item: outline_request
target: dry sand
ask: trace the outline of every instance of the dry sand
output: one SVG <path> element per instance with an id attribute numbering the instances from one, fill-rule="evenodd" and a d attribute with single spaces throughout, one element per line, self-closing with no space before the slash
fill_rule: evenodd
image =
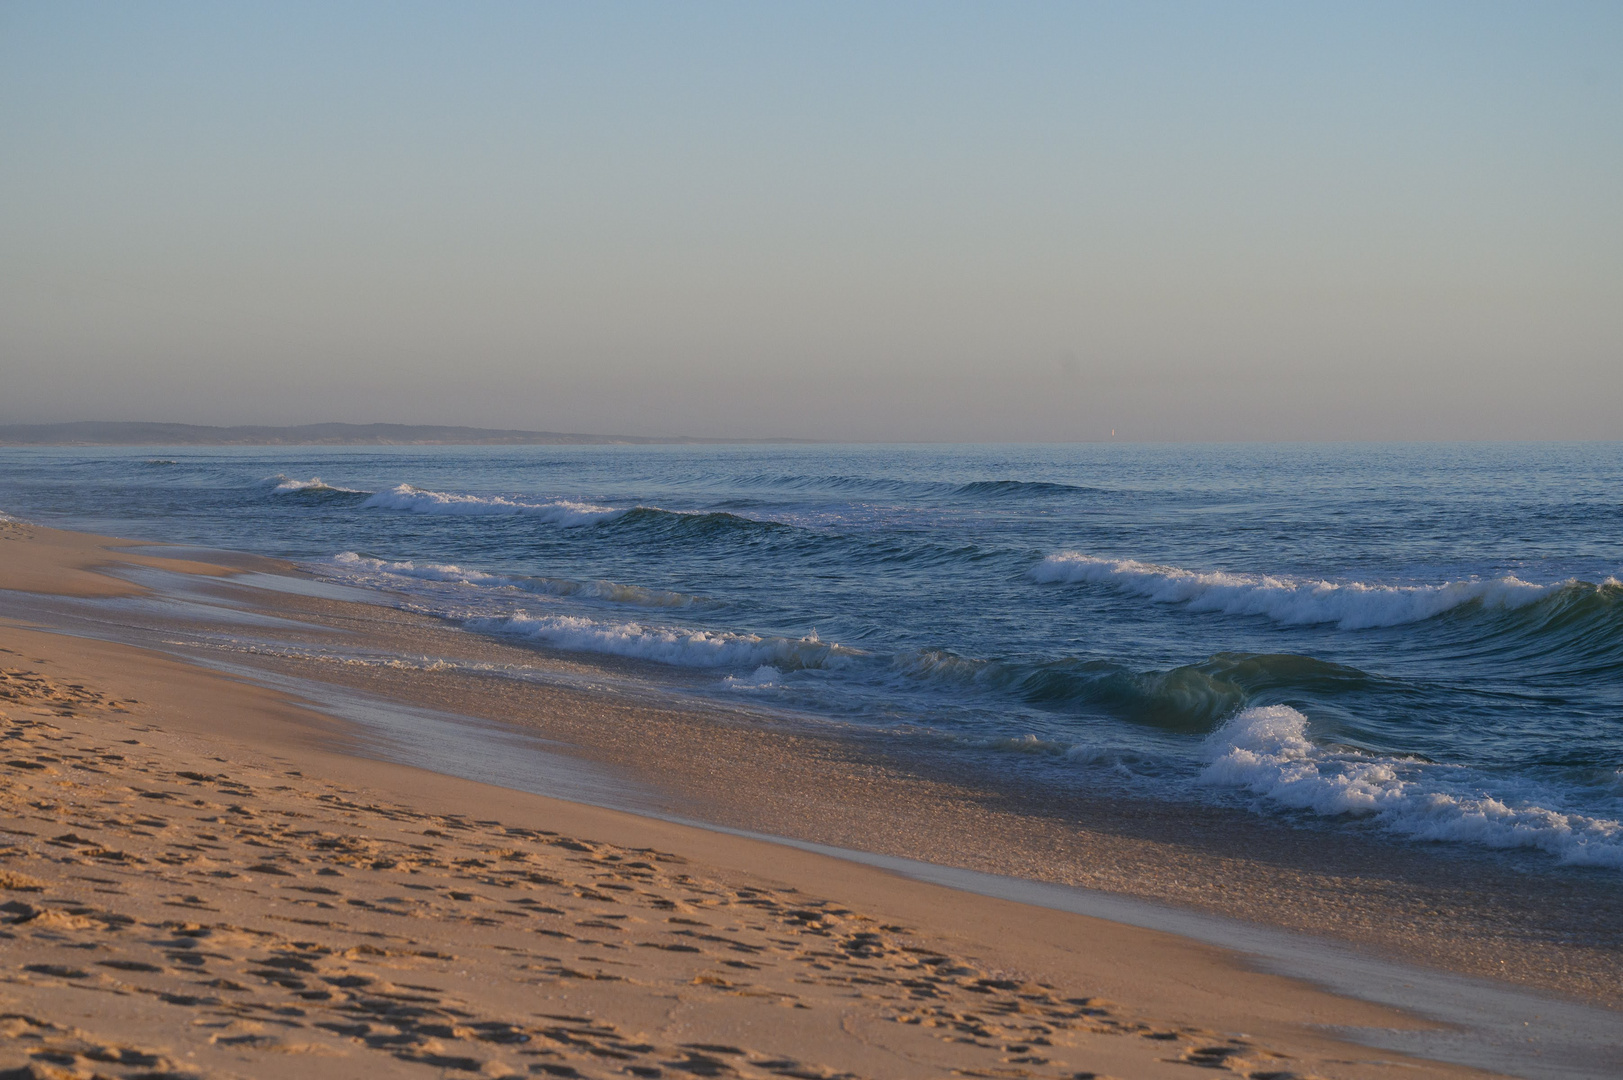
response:
<path id="1" fill-rule="evenodd" d="M 270 691 L 133 647 L 41 632 L 0 620 L 0 1076 L 867 1076 L 1197 1077 L 1212 1069 L 1255 1078 L 1479 1075 L 1337 1041 L 1323 1026 L 1413 1027 L 1414 1018 L 1248 969 L 1242 957 L 1175 936 L 948 890 L 805 852 L 342 754 L 346 726 Z M 67 595 L 128 594 L 134 587 L 95 574 L 98 562 L 164 560 L 107 551 L 108 540 L 0 524 L 0 586 Z M 220 573 L 191 562 L 174 570 Z"/>

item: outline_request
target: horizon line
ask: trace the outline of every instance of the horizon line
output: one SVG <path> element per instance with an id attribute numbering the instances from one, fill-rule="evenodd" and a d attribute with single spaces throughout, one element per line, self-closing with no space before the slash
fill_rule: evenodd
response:
<path id="1" fill-rule="evenodd" d="M 840 439 L 754 435 L 716 436 L 604 434 L 438 424 L 322 422 L 289 425 L 259 424 L 212 425 L 158 421 L 111 421 L 89 420 L 48 423 L 0 423 L 0 447 L 93 446 L 366 446 L 675 445 L 888 445 L 899 446 L 1096 445 L 1119 443 L 1143 445 L 1455 445 L 1615 443 L 1623 438 L 1503 438 L 1491 439 L 1403 438 L 1267 439 L 1147 439 L 1116 435 L 1070 439 Z M 187 438 L 148 438 L 162 434 L 191 436 Z M 125 430 L 96 432 L 96 428 Z"/>

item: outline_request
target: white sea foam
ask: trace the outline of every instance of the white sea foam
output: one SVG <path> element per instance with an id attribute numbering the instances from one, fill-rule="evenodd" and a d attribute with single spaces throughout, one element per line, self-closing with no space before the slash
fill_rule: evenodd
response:
<path id="1" fill-rule="evenodd" d="M 327 491 L 357 494 L 367 494 L 361 490 L 326 484 L 320 477 L 313 477 L 307 480 L 291 478 L 282 473 L 260 480 L 260 486 L 271 489 L 274 494 L 286 494 L 304 491 Z"/>
<path id="2" fill-rule="evenodd" d="M 1307 736 L 1307 717 L 1287 705 L 1246 709 L 1208 739 L 1204 782 L 1246 790 L 1279 804 L 1320 814 L 1371 817 L 1391 831 L 1420 840 L 1468 842 L 1496 848 L 1533 848 L 1555 855 L 1562 863 L 1623 868 L 1623 821 L 1562 811 L 1537 804 L 1553 800 L 1524 780 L 1495 780 L 1496 785 L 1524 786 L 1526 790 L 1489 792 L 1481 777 L 1464 768 L 1330 749 L 1316 745 Z"/>
<path id="3" fill-rule="evenodd" d="M 416 657 L 372 652 L 341 653 L 247 640 L 228 638 L 214 642 L 183 639 L 166 639 L 164 644 L 195 649 L 202 649 L 338 664 L 355 667 L 382 667 L 396 669 L 435 672 L 458 670 L 486 671 L 495 669 L 493 665 L 460 663 L 427 656 Z"/>
<path id="4" fill-rule="evenodd" d="M 762 665 L 746 676 L 728 676 L 722 681 L 728 689 L 742 691 L 753 691 L 777 689 L 781 686 L 782 671 L 772 665 Z"/>
<path id="5" fill-rule="evenodd" d="M 571 596 L 651 607 L 686 607 L 695 603 L 697 598 L 682 593 L 646 588 L 604 580 L 586 581 L 537 577 L 525 577 L 494 574 L 450 564 L 381 560 L 346 551 L 334 557 L 333 562 L 361 584 L 392 584 L 386 579 L 399 578 L 463 585 L 502 588 L 559 596 Z"/>
<path id="6" fill-rule="evenodd" d="M 362 503 L 361 507 L 398 510 L 422 514 L 464 516 L 527 516 L 561 526 L 582 526 L 613 519 L 627 511 L 560 499 L 543 503 L 529 503 L 496 496 L 480 496 L 438 492 L 421 489 L 404 483 L 389 491 L 376 493 Z"/>
<path id="7" fill-rule="evenodd" d="M 1449 582 L 1438 585 L 1388 585 L 1226 572 L 1202 572 L 1129 560 L 1104 559 L 1075 552 L 1062 552 L 1046 557 L 1031 573 L 1038 582 L 1104 583 L 1161 603 L 1186 603 L 1191 610 L 1265 616 L 1284 624 L 1334 623 L 1344 630 L 1397 625 L 1425 620 L 1464 604 L 1478 601 L 1488 607 L 1515 608 L 1536 602 L 1562 586 L 1532 584 L 1511 576 Z"/>
<path id="8" fill-rule="evenodd" d="M 859 653 L 821 640 L 814 634 L 798 639 L 633 623 L 609 623 L 578 616 L 520 614 L 502 618 L 474 618 L 463 623 L 472 630 L 526 637 L 565 650 L 592 652 L 653 661 L 674 666 L 700 668 L 748 668 L 773 667 L 780 671 L 841 666 Z"/>
<path id="9" fill-rule="evenodd" d="M 419 563 L 412 561 L 390 561 L 364 556 L 352 551 L 345 551 L 334 557 L 333 562 L 346 568 L 421 580 L 484 585 L 516 585 L 516 579 L 460 567 L 453 564 Z"/>

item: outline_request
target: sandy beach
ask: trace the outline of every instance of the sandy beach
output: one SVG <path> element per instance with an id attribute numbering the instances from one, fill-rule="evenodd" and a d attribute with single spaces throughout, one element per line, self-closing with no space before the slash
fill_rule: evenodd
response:
<path id="1" fill-rule="evenodd" d="M 470 675 L 450 665 L 320 664 L 321 642 L 365 637 L 383 654 L 539 662 L 389 607 L 233 585 L 232 573 L 287 569 L 261 560 L 212 561 L 19 523 L 0 523 L 0 721 L 5 739 L 0 788 L 0 1076 L 909 1076 L 1180 1077 L 1211 1069 L 1249 1077 L 1465 1076 L 1476 1070 L 1359 1044 L 1346 1031 L 1426 1029 L 1426 1019 L 1259 970 L 1245 955 L 1185 937 L 932 885 L 827 855 L 451 775 L 459 771 L 381 760 L 364 729 L 279 688 L 133 644 L 69 633 L 91 604 L 144 599 L 143 572 L 257 594 L 312 644 L 306 654 L 255 657 L 265 676 L 297 677 L 543 732 L 586 769 L 647 781 L 667 816 L 1136 895 L 1323 933 L 1470 975 L 1494 974 L 1603 1009 L 1619 1001 L 1617 948 L 1601 935 L 1559 937 L 1565 922 L 1604 917 L 1611 891 L 1600 885 L 1536 912 L 1514 905 L 1514 883 L 1434 872 L 1425 886 L 1351 848 L 1313 859 L 1221 842 L 1224 822 L 1208 823 L 1205 844 L 1169 843 L 1164 825 L 1079 802 L 1038 815 L 1017 800 L 974 793 L 973 777 L 931 775 L 845 742 L 662 706 L 562 658 L 551 686 Z"/>

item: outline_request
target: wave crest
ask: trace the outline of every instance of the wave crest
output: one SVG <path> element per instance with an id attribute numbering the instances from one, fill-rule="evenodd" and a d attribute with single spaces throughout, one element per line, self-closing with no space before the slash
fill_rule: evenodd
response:
<path id="1" fill-rule="evenodd" d="M 799 639 L 697 629 L 653 626 L 637 623 L 609 623 L 578 616 L 535 616 L 520 614 L 508 617 L 471 619 L 463 624 L 474 631 L 525 637 L 563 650 L 592 652 L 692 668 L 770 668 L 780 673 L 797 670 L 838 667 L 863 654 L 819 639 L 815 633 Z"/>
<path id="2" fill-rule="evenodd" d="M 1375 678 L 1355 668 L 1295 654 L 1217 653 L 1202 663 L 1161 670 L 1140 670 L 1110 661 L 1069 658 L 1033 664 L 963 657 L 944 649 L 921 649 L 895 655 L 891 666 L 908 678 L 949 688 L 969 686 L 1012 694 L 1029 705 L 1056 712 L 1096 710 L 1124 720 L 1175 732 L 1208 733 L 1259 694 L 1281 692 L 1336 695 L 1365 688 Z"/>
<path id="3" fill-rule="evenodd" d="M 635 529 L 647 535 L 686 540 L 702 540 L 732 537 L 747 539 L 791 532 L 794 527 L 781 522 L 752 518 L 724 511 L 676 511 L 647 506 L 639 506 L 625 512 L 616 522 L 616 528 Z"/>
<path id="4" fill-rule="evenodd" d="M 1281 623 L 1294 625 L 1333 624 L 1344 630 L 1398 625 L 1422 621 L 1469 603 L 1506 609 L 1521 608 L 1547 598 L 1564 587 L 1583 584 L 1574 581 L 1555 585 L 1536 585 L 1511 576 L 1450 582 L 1439 585 L 1390 585 L 1226 572 L 1200 572 L 1131 560 L 1115 560 L 1062 551 L 1046 558 L 1031 572 L 1035 581 L 1047 583 L 1105 583 L 1160 603 L 1185 603 L 1190 610 L 1242 615 L 1262 615 Z"/>
<path id="5" fill-rule="evenodd" d="M 260 480 L 259 486 L 270 489 L 273 494 L 316 493 L 332 493 L 366 495 L 371 493 L 355 489 L 328 484 L 319 477 L 313 477 L 307 480 L 291 478 L 282 473 Z"/>
<path id="6" fill-rule="evenodd" d="M 361 504 L 362 508 L 387 509 L 421 514 L 457 516 L 526 516 L 562 526 L 589 525 L 619 517 L 627 511 L 560 499 L 544 503 L 529 503 L 497 496 L 482 496 L 437 492 L 402 484 L 390 490 L 374 494 Z"/>
<path id="7" fill-rule="evenodd" d="M 1242 789 L 1285 806 L 1329 816 L 1348 815 L 1371 818 L 1393 832 L 1419 840 L 1471 842 L 1494 848 L 1527 848 L 1545 851 L 1567 864 L 1623 868 L 1623 821 L 1545 808 L 1534 801 L 1538 793 L 1494 795 L 1481 788 L 1464 768 L 1322 748 L 1307 738 L 1307 717 L 1287 705 L 1247 708 L 1208 739 L 1204 783 Z"/>
<path id="8" fill-rule="evenodd" d="M 987 498 L 1048 497 L 1098 493 L 1100 489 L 1091 487 L 1048 481 L 984 480 L 965 483 L 956 488 L 954 493 L 961 496 Z"/>

